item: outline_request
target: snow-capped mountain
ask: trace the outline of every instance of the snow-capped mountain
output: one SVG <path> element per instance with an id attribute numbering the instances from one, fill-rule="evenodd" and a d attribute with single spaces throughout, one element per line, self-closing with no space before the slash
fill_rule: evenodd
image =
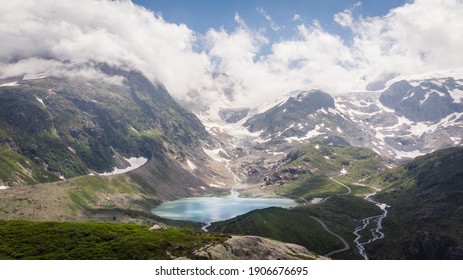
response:
<path id="1" fill-rule="evenodd" d="M 394 110 L 397 114 L 405 117 L 412 121 L 421 122 L 429 121 L 434 122 L 438 121 L 453 113 L 463 111 L 463 106 L 462 102 L 463 94 L 463 80 L 457 80 L 451 78 L 441 78 L 429 79 L 418 81 L 408 81 L 404 80 L 394 83 L 385 91 L 381 94 L 380 99 L 381 103 Z"/>
<path id="2" fill-rule="evenodd" d="M 249 118 L 244 124 L 250 132 L 260 132 L 260 137 L 266 141 L 285 140 L 289 142 L 298 141 L 307 141 L 312 138 L 321 135 L 354 135 L 355 138 L 360 132 L 358 126 L 350 119 L 343 116 L 340 112 L 336 110 L 335 101 L 333 97 L 327 93 L 317 90 L 311 91 L 302 91 L 266 111 L 255 115 Z"/>
<path id="3" fill-rule="evenodd" d="M 428 77 L 398 80 L 390 83 L 385 90 L 376 92 L 351 93 L 334 97 L 327 93 L 319 90 L 292 92 L 292 95 L 265 110 L 250 110 L 246 117 L 238 111 L 228 110 L 228 115 L 223 113 L 225 122 L 231 115 L 231 111 L 237 113 L 242 119 L 239 123 L 250 132 L 260 137 L 256 140 L 260 145 L 286 142 L 290 144 L 294 142 L 307 143 L 321 138 L 327 139 L 342 138 L 353 145 L 371 148 L 380 155 L 396 160 L 411 158 L 439 149 L 463 144 L 463 79 L 458 79 L 454 77 Z"/>

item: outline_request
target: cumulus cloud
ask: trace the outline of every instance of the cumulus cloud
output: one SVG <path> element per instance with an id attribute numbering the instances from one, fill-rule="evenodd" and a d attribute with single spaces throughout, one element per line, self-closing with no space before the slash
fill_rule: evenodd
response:
<path id="1" fill-rule="evenodd" d="M 355 15 L 355 11 L 361 6 L 360 2 L 338 14 L 333 15 L 333 20 L 352 32 L 352 37 L 346 40 L 323 29 L 316 20 L 311 25 L 300 24 L 291 38 L 271 43 L 271 53 L 264 56 L 259 56 L 259 44 L 254 44 L 252 50 L 247 52 L 247 59 L 242 59 L 233 52 L 226 51 L 219 53 L 215 51 L 209 53 L 223 61 L 230 61 L 230 64 L 221 64 L 221 70 L 240 80 L 247 93 L 239 100 L 253 104 L 256 100 L 260 100 L 277 97 L 289 91 L 298 89 L 319 88 L 335 94 L 365 90 L 369 84 L 377 82 L 393 76 L 442 71 L 463 67 L 463 57 L 460 53 L 463 46 L 463 17 L 463 3 L 458 0 L 417 0 L 392 10 L 387 15 L 368 18 Z M 234 32 L 221 32 L 221 39 L 215 41 L 213 49 L 226 41 L 226 45 L 219 48 L 233 49 L 243 41 L 251 42 L 253 37 L 263 34 L 252 34 L 249 30 L 238 27 Z"/>
<path id="2" fill-rule="evenodd" d="M 67 65 L 58 62 L 71 62 L 75 63 L 100 62 L 115 66 L 140 70 L 152 80 L 164 83 L 169 90 L 181 99 L 188 91 L 194 88 L 196 83 L 207 77 L 210 64 L 208 57 L 203 53 L 194 51 L 196 36 L 187 26 L 168 23 L 159 16 L 128 1 L 86 0 L 57 1 L 51 0 L 23 0 L 21 1 L 4 1 L 0 7 L 0 64 L 0 75 L 5 76 L 14 73 L 18 74 L 42 71 L 51 72 L 65 69 Z"/>
<path id="3" fill-rule="evenodd" d="M 24 0 L 19 1 L 4 1 L 0 8 L 0 77 L 39 73 L 64 73 L 70 69 L 97 76 L 91 69 L 91 63 L 103 62 L 115 66 L 140 70 L 151 80 L 161 82 L 179 100 L 202 100 L 207 104 L 226 97 L 234 106 L 252 106 L 267 100 L 276 98 L 292 90 L 318 88 L 335 94 L 365 89 L 368 84 L 398 74 L 412 74 L 458 68 L 463 66 L 461 51 L 463 47 L 463 5 L 461 0 L 417 0 L 390 11 L 387 15 L 368 18 L 356 14 L 361 2 L 333 16 L 333 21 L 351 31 L 352 37 L 347 39 L 326 31 L 316 20 L 310 24 L 300 24 L 292 35 L 274 42 L 269 41 L 264 32 L 246 25 L 246 20 L 235 14 L 236 27 L 232 30 L 211 29 L 204 34 L 197 34 L 187 26 L 169 23 L 156 14 L 128 1 L 86 0 L 57 1 L 51 0 Z M 271 23 L 271 17 L 262 9 L 257 10 Z M 301 17 L 296 14 L 292 20 L 300 22 Z M 83 64 L 89 67 L 73 67 L 74 64 Z M 261 52 L 265 45 L 266 53 Z"/>

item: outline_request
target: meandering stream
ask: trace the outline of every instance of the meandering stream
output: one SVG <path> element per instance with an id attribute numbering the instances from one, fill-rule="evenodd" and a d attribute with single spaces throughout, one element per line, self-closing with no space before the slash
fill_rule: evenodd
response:
<path id="1" fill-rule="evenodd" d="M 365 249 L 364 245 L 369 244 L 377 240 L 381 239 L 385 237 L 384 233 L 381 231 L 382 227 L 382 221 L 387 215 L 388 211 L 387 209 L 389 206 L 385 204 L 374 201 L 371 197 L 377 193 L 377 190 L 373 193 L 369 194 L 364 199 L 374 204 L 384 212 L 380 215 L 368 217 L 362 220 L 362 225 L 356 228 L 353 233 L 356 237 L 354 241 L 357 249 L 360 254 L 365 260 L 369 259 Z M 371 234 L 367 241 L 361 242 L 362 235 L 362 231 L 367 231 L 364 235 Z M 374 227 L 370 229 L 368 234 L 367 229 L 370 225 L 370 223 Z"/>

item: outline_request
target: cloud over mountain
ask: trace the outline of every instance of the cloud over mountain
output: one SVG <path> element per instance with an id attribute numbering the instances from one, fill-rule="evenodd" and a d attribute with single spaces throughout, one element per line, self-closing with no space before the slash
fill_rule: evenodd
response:
<path id="1" fill-rule="evenodd" d="M 66 73 L 70 65 L 102 62 L 121 67 L 138 69 L 153 81 L 160 81 L 178 99 L 201 99 L 211 103 L 220 92 L 228 92 L 238 105 L 247 105 L 270 98 L 274 98 L 287 91 L 317 87 L 333 93 L 364 89 L 368 84 L 394 75 L 436 71 L 462 67 L 463 63 L 461 52 L 463 48 L 463 3 L 459 0 L 417 0 L 392 10 L 386 16 L 367 18 L 357 15 L 356 9 L 360 3 L 333 16 L 333 21 L 352 33 L 352 38 L 348 39 L 329 33 L 320 23 L 300 24 L 291 37 L 271 42 L 262 30 L 256 30 L 246 25 L 245 19 L 235 16 L 236 26 L 235 30 L 211 29 L 205 34 L 197 34 L 187 26 L 169 23 L 160 16 L 128 1 L 88 0 L 73 1 L 33 0 L 4 2 L 0 8 L 0 76 L 4 77 L 24 74 L 51 73 Z M 81 74 L 92 68 L 80 67 Z M 264 46 L 270 51 L 262 53 Z M 217 79 L 217 73 L 224 74 Z"/>
<path id="2" fill-rule="evenodd" d="M 0 47 L 0 76 L 17 75 L 33 72 L 51 72 L 68 68 L 69 63 L 103 62 L 111 65 L 138 69 L 150 78 L 162 82 L 174 93 L 180 95 L 194 87 L 193 82 L 201 81 L 210 66 L 207 55 L 194 51 L 195 33 L 184 25 L 177 25 L 166 22 L 159 16 L 128 1 L 108 1 L 80 0 L 76 1 L 26 0 L 24 1 L 9 1 L 0 5 L 0 40 L 3 42 Z"/>

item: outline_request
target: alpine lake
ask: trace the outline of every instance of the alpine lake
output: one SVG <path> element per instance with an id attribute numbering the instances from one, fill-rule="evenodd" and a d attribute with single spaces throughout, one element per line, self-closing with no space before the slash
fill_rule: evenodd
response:
<path id="1" fill-rule="evenodd" d="M 185 220 L 206 223 L 208 223 L 225 220 L 241 215 L 253 210 L 274 207 L 288 208 L 298 205 L 294 200 L 286 198 L 243 198 L 236 196 L 228 196 L 226 197 L 201 197 L 185 198 L 173 201 L 163 203 L 150 211 L 155 215 L 174 220 Z"/>

